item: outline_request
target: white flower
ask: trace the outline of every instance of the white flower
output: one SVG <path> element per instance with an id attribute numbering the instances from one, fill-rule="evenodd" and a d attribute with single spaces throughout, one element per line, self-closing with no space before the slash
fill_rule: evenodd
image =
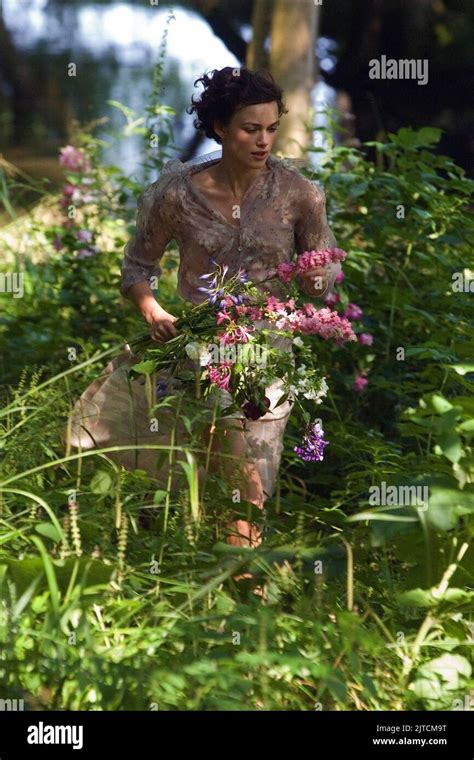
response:
<path id="1" fill-rule="evenodd" d="M 322 403 L 322 398 L 326 395 L 329 388 L 324 377 L 321 379 L 318 389 L 311 389 L 307 392 L 303 394 L 305 398 L 315 401 L 318 403 Z"/>
<path id="2" fill-rule="evenodd" d="M 301 348 L 302 347 L 304 346 L 303 340 L 298 336 L 295 336 L 293 340 L 293 344 Z"/>

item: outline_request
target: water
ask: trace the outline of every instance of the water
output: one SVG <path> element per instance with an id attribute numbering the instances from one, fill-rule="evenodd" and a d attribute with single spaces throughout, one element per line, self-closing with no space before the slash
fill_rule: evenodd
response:
<path id="1" fill-rule="evenodd" d="M 119 2 L 103 5 L 92 3 L 57 5 L 46 0 L 1 0 L 5 24 L 13 39 L 16 48 L 32 62 L 37 61 L 45 65 L 49 97 L 40 109 L 38 125 L 30 131 L 38 136 L 35 149 L 54 152 L 58 139 L 53 114 L 59 98 L 66 112 L 83 122 L 108 115 L 110 129 L 121 129 L 125 122 L 124 115 L 105 101 L 116 100 L 133 109 L 142 116 L 151 90 L 153 67 L 159 57 L 159 50 L 170 9 L 162 5 L 150 6 Z M 174 136 L 176 145 L 184 147 L 194 134 L 193 117 L 185 112 L 192 94 L 200 92 L 192 83 L 205 71 L 229 65 L 238 66 L 239 62 L 198 14 L 184 8 L 173 8 L 173 18 L 168 26 L 167 46 L 161 96 L 163 102 L 175 109 Z M 135 174 L 142 159 L 141 138 L 133 135 L 104 153 L 104 160 L 115 164 L 127 173 Z M 334 92 L 322 83 L 313 88 L 312 99 L 319 112 L 321 105 L 334 100 Z M 198 156 L 218 148 L 214 141 L 204 138 L 197 151 Z M 66 64 L 73 62 L 77 67 L 77 77 L 65 77 Z M 323 51 L 325 66 L 331 65 L 331 46 L 325 45 Z M 248 26 L 241 29 L 242 36 L 248 40 L 252 31 Z M 320 144 L 319 134 L 315 132 L 315 144 Z M 323 123 L 319 115 L 317 125 Z M 99 131 L 97 137 L 106 137 Z"/>

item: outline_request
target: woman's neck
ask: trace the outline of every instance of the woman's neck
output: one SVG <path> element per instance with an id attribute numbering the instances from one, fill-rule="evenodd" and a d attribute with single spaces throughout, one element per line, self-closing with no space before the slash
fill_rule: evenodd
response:
<path id="1" fill-rule="evenodd" d="M 269 172 L 266 161 L 263 167 L 252 168 L 236 162 L 223 153 L 221 160 L 213 166 L 213 175 L 214 179 L 218 184 L 226 187 L 233 195 L 237 199 L 242 198 L 246 192 L 260 174 Z"/>

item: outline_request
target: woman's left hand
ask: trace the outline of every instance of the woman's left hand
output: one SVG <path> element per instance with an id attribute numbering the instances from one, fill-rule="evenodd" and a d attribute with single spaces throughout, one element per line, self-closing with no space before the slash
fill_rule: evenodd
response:
<path id="1" fill-rule="evenodd" d="M 326 269 L 323 267 L 318 267 L 306 271 L 296 277 L 296 281 L 299 288 L 308 296 L 319 296 L 327 289 L 328 281 L 328 275 Z M 321 278 L 320 280 L 315 278 Z"/>

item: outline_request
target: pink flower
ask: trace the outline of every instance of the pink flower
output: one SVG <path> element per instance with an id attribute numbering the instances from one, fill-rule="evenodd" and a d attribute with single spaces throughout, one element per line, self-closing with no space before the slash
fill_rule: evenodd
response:
<path id="1" fill-rule="evenodd" d="M 272 296 L 267 296 L 267 302 L 264 308 L 267 313 L 286 314 L 285 304 L 277 299 L 276 297 Z"/>
<path id="2" fill-rule="evenodd" d="M 358 393 L 362 392 L 363 388 L 368 384 L 368 381 L 365 376 L 364 376 L 360 374 L 358 375 L 357 375 L 355 380 L 353 384 L 353 390 Z"/>
<path id="3" fill-rule="evenodd" d="M 309 316 L 314 316 L 318 311 L 316 307 L 313 304 L 309 303 L 305 303 L 302 308 L 304 315 Z"/>
<path id="4" fill-rule="evenodd" d="M 245 343 L 249 341 L 252 335 L 252 331 L 247 328 L 243 326 L 237 326 L 235 330 L 235 334 L 237 342 L 241 343 Z"/>
<path id="5" fill-rule="evenodd" d="M 227 307 L 231 306 L 235 303 L 234 302 L 230 295 L 225 295 L 222 299 L 220 303 L 221 307 Z"/>
<path id="6" fill-rule="evenodd" d="M 90 169 L 90 163 L 88 158 L 82 150 L 78 149 L 71 145 L 68 145 L 60 150 L 59 164 L 72 171 L 84 171 Z"/>
<path id="7" fill-rule="evenodd" d="M 216 325 L 220 325 L 223 321 L 228 320 L 230 321 L 230 317 L 226 312 L 220 311 L 219 311 L 216 318 Z"/>
<path id="8" fill-rule="evenodd" d="M 231 368 L 231 362 L 221 362 L 217 367 L 210 364 L 207 365 L 207 369 L 210 382 L 220 388 L 220 389 L 228 391 L 230 386 Z"/>
<path id="9" fill-rule="evenodd" d="M 248 306 L 248 314 L 251 320 L 254 321 L 259 320 L 262 318 L 263 314 L 262 310 L 259 308 L 254 306 L 250 306 L 249 308 Z"/>
<path id="10" fill-rule="evenodd" d="M 295 331 L 296 328 L 304 334 L 319 334 L 324 340 L 333 339 L 338 346 L 341 342 L 351 341 L 357 341 L 357 337 L 353 331 L 350 322 L 345 318 L 327 308 L 323 308 L 308 316 L 301 310 L 299 313 L 299 320 L 291 329 Z"/>
<path id="11" fill-rule="evenodd" d="M 63 247 L 63 245 L 61 237 L 58 235 L 56 235 L 54 239 L 52 244 L 56 251 L 58 251 L 62 249 Z"/>
<path id="12" fill-rule="evenodd" d="M 333 306 L 338 302 L 340 301 L 340 295 L 336 293 L 332 292 L 324 297 L 323 296 L 323 301 L 329 308 L 329 306 Z"/>
<path id="13" fill-rule="evenodd" d="M 341 270 L 337 275 L 335 279 L 335 283 L 339 283 L 343 281 L 345 279 L 345 275 L 343 271 Z"/>
<path id="14" fill-rule="evenodd" d="M 316 251 L 307 251 L 297 257 L 297 274 L 302 273 L 311 269 L 323 267 L 330 263 L 343 261 L 347 257 L 347 253 L 339 248 L 335 247 Z"/>
<path id="15" fill-rule="evenodd" d="M 362 316 L 363 312 L 361 308 L 355 304 L 349 303 L 344 312 L 343 316 L 350 320 L 354 320 L 358 319 Z"/>
<path id="16" fill-rule="evenodd" d="M 217 334 L 217 339 L 218 337 L 220 344 L 226 346 L 228 345 L 232 345 L 237 342 L 235 336 L 233 332 L 229 331 L 222 334 Z"/>
<path id="17" fill-rule="evenodd" d="M 72 196 L 76 188 L 76 186 L 70 183 L 68 183 L 64 185 L 63 190 L 63 195 L 67 197 L 68 197 Z"/>
<path id="18" fill-rule="evenodd" d="M 278 330 L 284 330 L 289 329 L 289 323 L 287 315 L 286 317 L 282 317 L 275 322 L 275 325 Z"/>
<path id="19" fill-rule="evenodd" d="M 287 283 L 291 281 L 294 272 L 296 268 L 294 264 L 290 263 L 283 262 L 278 265 L 276 271 L 279 278 L 282 282 Z"/>
<path id="20" fill-rule="evenodd" d="M 369 345 L 369 346 L 373 344 L 373 337 L 371 334 L 367 333 L 361 333 L 358 337 L 359 342 L 364 345 Z"/>

